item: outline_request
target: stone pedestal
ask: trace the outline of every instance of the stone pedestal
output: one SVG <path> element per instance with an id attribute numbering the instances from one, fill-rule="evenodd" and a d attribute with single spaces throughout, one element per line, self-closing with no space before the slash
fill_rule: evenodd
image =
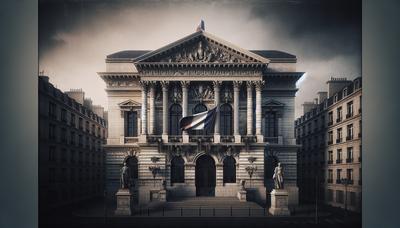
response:
<path id="1" fill-rule="evenodd" d="M 256 135 L 257 143 L 263 143 L 264 141 L 264 136 L 262 135 Z"/>
<path id="2" fill-rule="evenodd" d="M 169 138 L 168 134 L 162 134 L 162 139 L 163 143 L 168 143 Z"/>
<path id="3" fill-rule="evenodd" d="M 220 134 L 214 134 L 214 143 L 220 143 Z"/>
<path id="4" fill-rule="evenodd" d="M 234 135 L 235 143 L 241 143 L 241 135 Z"/>
<path id="5" fill-rule="evenodd" d="M 117 193 L 116 194 L 117 204 L 117 208 L 115 212 L 115 215 L 131 215 L 132 194 L 129 189 L 119 189 Z"/>
<path id="6" fill-rule="evenodd" d="M 164 202 L 168 201 L 167 200 L 166 194 L 166 190 L 160 190 L 159 193 L 159 201 Z"/>
<path id="7" fill-rule="evenodd" d="M 183 133 L 182 136 L 182 142 L 185 143 L 189 143 L 189 135 L 187 133 Z"/>
<path id="8" fill-rule="evenodd" d="M 246 197 L 247 193 L 246 190 L 239 190 L 237 193 L 237 198 L 240 199 L 238 200 L 243 202 L 247 201 Z"/>
<path id="9" fill-rule="evenodd" d="M 270 213 L 275 216 L 286 216 L 290 215 L 290 212 L 288 208 L 288 193 L 286 190 L 282 189 L 275 189 L 270 193 L 271 195 L 271 206 L 269 210 Z"/>
<path id="10" fill-rule="evenodd" d="M 147 135 L 140 135 L 138 140 L 140 144 L 141 143 L 147 143 Z"/>

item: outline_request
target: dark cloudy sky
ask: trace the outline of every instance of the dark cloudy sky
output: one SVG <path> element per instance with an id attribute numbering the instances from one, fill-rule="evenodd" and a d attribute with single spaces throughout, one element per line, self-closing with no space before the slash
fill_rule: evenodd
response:
<path id="1" fill-rule="evenodd" d="M 193 32 L 201 19 L 205 19 L 206 31 L 246 49 L 257 49 L 280 50 L 296 55 L 298 59 L 297 69 L 308 73 L 298 83 L 299 90 L 296 99 L 296 117 L 302 114 L 301 105 L 304 101 L 312 100 L 318 91 L 326 90 L 326 81 L 332 76 L 353 79 L 361 75 L 361 1 L 329 0 L 294 0 L 290 1 L 280 0 L 252 0 L 244 1 L 234 0 L 210 1 L 172 0 L 168 1 L 152 0 L 129 1 L 125 0 L 39 0 L 39 68 L 48 74 L 52 83 L 62 90 L 73 88 L 82 88 L 95 103 L 107 107 L 105 84 L 96 73 L 105 70 L 105 55 L 122 50 L 140 49 L 149 50 L 158 48 Z"/>

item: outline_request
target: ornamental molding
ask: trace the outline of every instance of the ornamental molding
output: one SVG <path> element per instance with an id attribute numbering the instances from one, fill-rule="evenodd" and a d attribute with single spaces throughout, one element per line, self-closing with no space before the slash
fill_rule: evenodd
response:
<path id="1" fill-rule="evenodd" d="M 146 77 L 152 77 L 159 76 L 168 77 L 172 77 L 177 78 L 175 77 L 189 76 L 194 79 L 199 76 L 203 77 L 212 76 L 210 77 L 217 76 L 237 77 L 246 76 L 253 76 L 262 77 L 263 73 L 262 69 L 248 68 L 240 68 L 236 69 L 228 68 L 219 68 L 208 67 L 204 68 L 194 68 L 182 69 L 178 68 L 162 69 L 149 69 L 145 70 L 140 73 L 141 78 Z"/>

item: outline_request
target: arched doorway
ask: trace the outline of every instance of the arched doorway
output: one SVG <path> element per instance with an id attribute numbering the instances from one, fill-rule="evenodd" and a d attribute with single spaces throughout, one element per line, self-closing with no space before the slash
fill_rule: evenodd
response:
<path id="1" fill-rule="evenodd" d="M 133 204 L 138 204 L 138 168 L 139 170 L 138 164 L 138 160 L 136 156 L 129 156 L 125 158 L 125 161 L 129 169 L 129 175 L 130 177 L 129 182 L 129 186 L 131 193 L 132 191 L 132 196 Z"/>
<path id="2" fill-rule="evenodd" d="M 202 155 L 197 159 L 196 163 L 195 178 L 196 192 L 196 196 L 215 196 L 216 176 L 216 168 L 215 163 L 212 157 L 208 155 Z"/>

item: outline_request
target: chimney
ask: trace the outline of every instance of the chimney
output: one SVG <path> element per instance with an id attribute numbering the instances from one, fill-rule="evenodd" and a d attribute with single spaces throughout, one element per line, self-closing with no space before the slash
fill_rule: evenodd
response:
<path id="1" fill-rule="evenodd" d="M 305 114 L 317 106 L 316 105 L 314 102 L 304 102 L 302 106 L 303 106 L 303 115 Z"/>
<path id="2" fill-rule="evenodd" d="M 70 89 L 70 91 L 66 91 L 65 93 L 70 97 L 72 98 L 82 105 L 84 104 L 84 91 L 83 93 L 82 89 Z"/>
<path id="3" fill-rule="evenodd" d="M 85 107 L 90 110 L 92 110 L 93 103 L 91 99 L 89 98 L 85 99 L 84 100 L 84 105 L 83 103 L 84 107 Z"/>
<path id="4" fill-rule="evenodd" d="M 349 80 L 346 79 L 348 78 L 337 78 L 331 77 L 331 78 L 328 82 L 327 80 L 328 88 L 328 97 L 330 97 L 334 95 L 334 94 L 338 92 L 346 86 L 353 82 Z"/>
<path id="5" fill-rule="evenodd" d="M 326 99 L 327 99 L 328 94 L 327 92 L 323 92 L 321 91 L 317 93 L 318 99 L 318 104 L 320 104 Z"/>
<path id="6" fill-rule="evenodd" d="M 99 116 L 99 117 L 104 118 L 104 108 L 102 106 L 98 105 L 93 105 L 92 107 L 92 111 Z"/>

